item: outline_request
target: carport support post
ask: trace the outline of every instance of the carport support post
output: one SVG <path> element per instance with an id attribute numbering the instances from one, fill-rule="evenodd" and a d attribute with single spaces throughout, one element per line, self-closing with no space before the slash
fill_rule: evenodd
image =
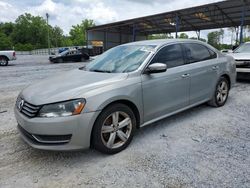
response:
<path id="1" fill-rule="evenodd" d="M 85 33 L 86 46 L 88 50 L 88 30 L 86 30 Z"/>
<path id="2" fill-rule="evenodd" d="M 200 30 L 198 30 L 196 31 L 197 37 L 197 39 L 200 40 Z"/>
<path id="3" fill-rule="evenodd" d="M 131 40 L 136 41 L 136 28 L 134 23 L 133 26 L 133 39 Z"/>
<path id="4" fill-rule="evenodd" d="M 176 22 L 175 27 L 176 25 L 176 31 L 175 38 L 178 38 L 178 34 L 179 26 L 179 18 L 177 14 L 176 17 Z"/>
<path id="5" fill-rule="evenodd" d="M 107 49 L 108 44 L 107 46 L 108 39 L 107 41 L 108 38 L 108 35 L 107 30 L 105 30 L 104 35 L 104 51 L 108 50 Z"/>
<path id="6" fill-rule="evenodd" d="M 243 5 L 242 10 L 241 22 L 240 29 L 240 44 L 243 43 L 243 29 L 245 18 L 245 5 Z"/>

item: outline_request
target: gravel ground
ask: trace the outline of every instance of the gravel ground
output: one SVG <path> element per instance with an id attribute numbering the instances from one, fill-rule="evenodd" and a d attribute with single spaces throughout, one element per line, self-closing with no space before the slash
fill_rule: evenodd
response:
<path id="1" fill-rule="evenodd" d="M 9 67 L 0 67 L 0 187 L 98 187 L 214 187 L 250 187 L 250 83 L 238 83 L 231 91 L 228 101 L 223 108 L 212 108 L 206 105 L 202 105 L 176 115 L 140 129 L 136 134 L 132 143 L 125 151 L 111 156 L 102 154 L 93 150 L 74 152 L 51 152 L 32 149 L 21 140 L 16 129 L 16 123 L 13 112 L 15 100 L 20 90 L 31 83 L 54 74 L 83 66 L 83 63 L 50 64 L 45 56 L 19 56 L 17 61 L 11 62 Z"/>

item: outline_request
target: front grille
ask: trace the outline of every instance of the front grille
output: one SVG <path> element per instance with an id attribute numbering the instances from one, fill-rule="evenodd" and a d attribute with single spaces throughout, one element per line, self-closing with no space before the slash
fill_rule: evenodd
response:
<path id="1" fill-rule="evenodd" d="M 16 104 L 17 109 L 23 114 L 28 117 L 31 118 L 35 117 L 38 113 L 40 109 L 40 106 L 37 106 L 29 103 L 20 98 L 18 98 Z"/>

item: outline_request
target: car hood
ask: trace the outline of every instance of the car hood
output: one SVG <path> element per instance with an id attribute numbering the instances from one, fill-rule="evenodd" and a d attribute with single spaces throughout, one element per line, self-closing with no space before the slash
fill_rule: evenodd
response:
<path id="1" fill-rule="evenodd" d="M 250 53 L 231 53 L 227 55 L 233 56 L 232 57 L 236 60 L 250 60 Z"/>
<path id="2" fill-rule="evenodd" d="M 35 105 L 39 105 L 51 103 L 68 100 L 76 98 L 84 98 L 84 93 L 88 92 L 88 91 L 102 87 L 124 80 L 128 77 L 128 73 L 102 73 L 92 72 L 80 70 L 72 70 L 44 80 L 37 83 L 29 86 L 22 91 L 21 96 L 28 102 Z"/>

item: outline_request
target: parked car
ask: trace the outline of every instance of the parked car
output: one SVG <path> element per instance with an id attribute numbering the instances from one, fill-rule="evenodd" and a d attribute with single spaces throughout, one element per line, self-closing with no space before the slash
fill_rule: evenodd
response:
<path id="1" fill-rule="evenodd" d="M 60 48 L 58 49 L 58 53 L 61 53 L 67 50 L 69 50 L 69 48 L 67 47 L 63 47 L 65 48 Z"/>
<path id="2" fill-rule="evenodd" d="M 249 66 L 250 64 L 250 42 L 247 42 L 241 45 L 237 48 L 231 53 L 228 53 L 228 55 L 231 55 L 235 60 L 237 68 L 239 66 Z"/>
<path id="3" fill-rule="evenodd" d="M 72 62 L 81 62 L 85 61 L 89 59 L 89 55 L 86 53 L 84 53 L 80 50 L 75 50 L 77 49 L 72 50 L 68 49 L 69 50 L 66 50 L 59 54 L 54 56 L 50 56 L 49 59 L 51 62 L 55 63 Z"/>
<path id="4" fill-rule="evenodd" d="M 0 51 L 0 66 L 7 66 L 10 60 L 11 61 L 16 60 L 16 55 L 15 51 Z"/>
<path id="5" fill-rule="evenodd" d="M 49 150 L 77 150 L 92 147 L 104 153 L 113 154 L 119 152 L 127 147 L 131 141 L 136 129 L 182 111 L 206 102 L 215 107 L 221 107 L 226 103 L 230 89 L 236 81 L 236 71 L 234 59 L 223 54 L 207 44 L 196 40 L 174 40 L 153 40 L 130 43 L 118 46 L 111 49 L 99 56 L 85 67 L 43 80 L 26 88 L 19 94 L 14 111 L 22 138 L 30 145 L 35 148 Z"/>

